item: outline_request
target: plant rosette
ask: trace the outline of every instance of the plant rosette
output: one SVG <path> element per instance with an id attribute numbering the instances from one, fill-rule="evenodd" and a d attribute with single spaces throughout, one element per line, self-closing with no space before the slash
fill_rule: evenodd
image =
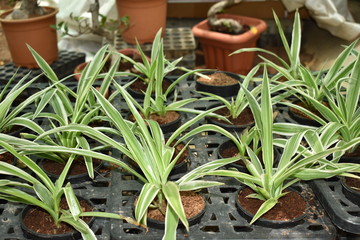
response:
<path id="1" fill-rule="evenodd" d="M 302 220 L 306 217 L 307 203 L 300 193 L 291 188 L 283 192 L 288 192 L 284 197 L 280 198 L 275 206 L 256 221 L 255 224 L 267 227 L 278 228 L 291 227 L 301 223 Z M 248 196 L 254 193 L 254 191 L 248 187 L 244 186 L 236 192 L 236 202 L 235 200 L 236 207 L 239 213 L 240 214 L 249 221 L 253 218 L 255 214 L 263 203 L 265 201 Z"/>
<path id="2" fill-rule="evenodd" d="M 191 152 L 189 147 L 184 144 L 186 143 L 180 143 L 175 146 L 174 146 L 175 141 L 169 145 L 174 147 L 175 149 L 174 155 L 173 158 L 179 154 L 181 155 L 178 159 L 169 175 L 171 177 L 187 172 L 190 167 L 191 163 Z M 141 170 L 136 162 L 126 157 L 125 158 L 129 163 L 137 172 L 141 173 Z M 186 147 L 184 151 L 182 152 L 181 152 L 184 147 Z"/>
<path id="3" fill-rule="evenodd" d="M 57 226 L 51 216 L 47 212 L 42 209 L 38 207 L 31 206 L 27 206 L 22 210 L 20 221 L 21 227 L 24 233 L 25 237 L 32 239 L 43 240 L 57 239 L 60 240 L 77 239 L 81 239 L 81 233 L 77 231 L 72 227 L 65 223 L 61 223 Z M 88 212 L 93 211 L 93 205 L 91 202 L 80 197 L 78 197 L 80 206 L 84 211 Z M 95 219 L 94 217 L 82 217 L 82 220 L 86 222 L 91 229 Z M 64 197 L 60 203 L 60 207 L 64 210 L 68 210 L 68 206 Z"/>
<path id="4" fill-rule="evenodd" d="M 249 127 L 252 127 L 255 123 L 255 121 L 253 115 L 251 111 L 248 107 L 244 109 L 240 115 L 236 118 L 232 118 L 230 113 L 228 109 L 227 109 L 224 104 L 224 108 L 219 109 L 213 112 L 216 114 L 226 117 L 230 122 L 227 122 L 223 120 L 215 118 L 216 117 L 206 117 L 206 120 L 211 123 L 219 126 L 229 131 L 241 132 L 245 129 Z M 222 105 L 220 104 L 215 104 L 211 106 L 208 108 L 210 109 L 217 107 Z"/>
<path id="5" fill-rule="evenodd" d="M 219 159 L 226 158 L 234 157 L 238 155 L 239 151 L 235 144 L 230 140 L 226 141 L 219 145 L 218 150 L 218 157 Z M 235 168 L 240 171 L 244 172 L 248 172 L 248 171 L 244 162 L 240 159 L 239 161 L 227 165 L 228 168 Z M 274 147 L 274 160 L 275 164 L 279 161 L 281 154 L 280 155 L 280 150 L 276 147 Z M 262 160 L 261 151 L 258 154 L 259 159 Z"/>
<path id="6" fill-rule="evenodd" d="M 69 182 L 73 184 L 91 180 L 89 176 L 87 168 L 83 158 L 79 157 L 78 159 L 74 160 L 70 168 L 67 176 L 65 182 Z M 50 178 L 51 180 L 56 181 L 65 167 L 66 163 L 61 163 L 51 160 L 44 159 L 39 162 L 39 165 Z M 94 175 L 99 174 L 99 173 L 101 169 L 104 165 L 103 161 L 96 159 L 92 159 L 93 165 Z"/>
<path id="7" fill-rule="evenodd" d="M 201 218 L 202 218 L 206 211 L 207 205 L 206 201 L 203 195 L 199 193 L 192 191 L 181 191 L 180 193 L 181 201 L 183 205 L 185 214 L 190 227 L 201 222 Z M 167 202 L 163 201 L 162 212 L 157 208 L 149 208 L 147 215 L 147 226 L 152 228 L 163 229 L 165 228 L 165 215 L 167 207 Z M 181 222 L 177 227 L 184 228 L 183 224 Z M 135 198 L 134 205 L 134 209 L 136 206 L 137 198 Z"/>
<path id="8" fill-rule="evenodd" d="M 239 82 L 242 82 L 242 78 L 237 74 L 231 72 L 219 71 L 213 72 L 204 72 L 201 74 L 208 76 L 210 79 L 200 76 L 193 76 L 193 80 L 194 78 L 196 83 L 195 87 L 197 91 L 207 92 L 215 94 L 224 97 L 228 97 L 235 96 L 238 92 L 240 88 Z"/>
<path id="9" fill-rule="evenodd" d="M 345 177 L 341 177 L 340 180 L 342 187 L 342 191 L 346 197 L 347 198 L 352 202 L 360 206 L 360 179 L 358 178 Z M 360 177 L 359 173 L 355 176 Z"/>

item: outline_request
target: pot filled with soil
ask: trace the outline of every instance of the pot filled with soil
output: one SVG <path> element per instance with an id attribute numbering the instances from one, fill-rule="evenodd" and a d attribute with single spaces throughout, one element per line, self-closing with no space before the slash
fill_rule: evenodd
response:
<path id="1" fill-rule="evenodd" d="M 228 109 L 224 106 L 224 108 L 219 109 L 213 112 L 227 118 L 230 122 L 224 121 L 224 120 L 213 117 L 206 117 L 206 120 L 211 123 L 220 126 L 225 129 L 229 131 L 241 132 L 245 129 L 254 125 L 255 121 L 252 113 L 250 108 L 245 108 L 237 118 L 232 118 L 230 113 Z M 208 108 L 210 109 L 221 105 L 219 104 L 215 104 L 211 106 Z"/>
<path id="2" fill-rule="evenodd" d="M 181 201 L 184 208 L 185 214 L 190 226 L 200 223 L 203 216 L 206 210 L 206 201 L 204 197 L 200 194 L 192 191 L 185 191 L 181 192 L 180 191 Z M 147 215 L 147 226 L 152 228 L 163 229 L 165 228 L 165 216 L 163 213 L 166 213 L 166 209 L 167 205 L 165 201 L 163 201 L 162 208 L 162 212 L 158 208 L 149 209 Z M 179 227 L 183 227 L 183 225 L 180 221 Z M 136 203 L 136 198 L 135 200 L 134 206 Z"/>
<path id="3" fill-rule="evenodd" d="M 69 170 L 68 174 L 66 178 L 66 182 L 75 183 L 79 183 L 91 180 L 91 178 L 89 177 L 87 169 L 85 164 L 85 160 L 81 157 L 75 159 L 72 164 Z M 65 163 L 61 163 L 50 160 L 44 159 L 39 162 L 39 165 L 45 172 L 50 178 L 51 180 L 56 181 L 62 172 L 65 166 Z M 103 166 L 104 165 L 103 161 L 102 161 L 98 159 L 92 159 L 93 163 L 94 173 L 98 174 L 100 170 Z"/>
<path id="4" fill-rule="evenodd" d="M 191 158 L 190 153 L 191 155 L 190 149 L 187 147 L 182 153 L 177 161 L 174 166 L 171 172 L 170 171 L 170 176 L 173 176 L 187 172 L 190 167 L 191 163 Z M 173 158 L 177 156 L 182 150 L 185 146 L 185 144 L 183 143 L 179 143 L 179 144 L 175 146 L 175 151 L 173 155 Z M 141 173 L 141 169 L 135 161 L 131 160 L 126 157 L 126 159 L 130 164 L 137 172 Z M 174 142 L 169 146 L 174 146 L 175 142 Z"/>
<path id="5" fill-rule="evenodd" d="M 127 89 L 128 93 L 135 98 L 142 99 L 144 98 L 146 90 L 147 90 L 148 84 L 145 80 L 138 78 L 133 78 L 128 81 L 132 81 L 135 80 Z M 172 83 L 172 82 L 173 81 L 168 78 L 163 79 L 162 88 L 163 93 L 165 93 L 168 88 Z M 174 91 L 173 89 L 169 94 L 173 93 Z M 154 94 L 151 95 L 154 96 Z"/>
<path id="6" fill-rule="evenodd" d="M 226 141 L 219 145 L 218 150 L 218 157 L 219 159 L 235 157 L 239 154 L 239 151 L 233 141 L 229 140 L 230 141 Z M 248 172 L 248 171 L 244 162 L 241 159 L 233 163 L 227 165 L 227 167 L 236 169 L 239 171 L 244 172 Z M 274 149 L 274 164 L 278 163 L 281 154 L 280 153 L 279 149 L 275 148 Z M 257 156 L 258 156 L 259 160 L 262 161 L 262 152 L 260 151 Z"/>
<path id="7" fill-rule="evenodd" d="M 300 195 L 300 193 L 290 188 L 285 196 L 279 199 L 277 204 L 254 223 L 254 224 L 267 227 L 274 228 L 282 228 L 295 226 L 301 223 L 306 216 L 307 207 L 307 203 L 305 199 Z M 240 188 L 236 195 L 236 199 L 235 203 L 238 211 L 241 215 L 249 221 L 251 220 L 263 202 L 263 200 L 247 197 L 250 194 L 256 193 L 250 188 L 246 186 Z"/>
<path id="8" fill-rule="evenodd" d="M 290 118 L 298 123 L 303 125 L 307 125 L 316 127 L 320 127 L 322 125 L 316 121 L 309 116 L 299 110 L 296 109 L 292 107 L 289 107 L 288 109 L 288 113 Z M 299 101 L 295 101 L 294 104 L 295 104 L 304 108 L 305 108 L 313 113 L 318 116 L 321 117 L 321 113 L 315 109 L 313 108 L 307 107 L 303 102 Z"/>
<path id="9" fill-rule="evenodd" d="M 0 160 L 1 162 L 5 162 L 7 163 L 15 166 L 17 162 L 17 159 L 9 152 L 5 152 L 1 154 L 0 155 Z M 2 179 L 6 177 L 8 175 L 3 174 L 0 174 L 0 179 Z"/>
<path id="10" fill-rule="evenodd" d="M 239 75 L 229 72 L 219 71 L 214 72 L 207 72 L 201 73 L 211 78 L 209 79 L 199 76 L 195 77 L 196 84 L 195 87 L 197 91 L 212 93 L 218 95 L 222 97 L 229 97 L 237 95 L 240 88 L 240 83 L 242 79 Z"/>
<path id="11" fill-rule="evenodd" d="M 181 124 L 181 114 L 177 112 L 173 111 L 169 111 L 163 116 L 162 116 L 155 114 L 149 114 L 151 115 L 147 118 L 150 120 L 152 120 L 157 121 L 164 134 L 167 133 L 174 132 Z M 132 114 L 129 114 L 128 119 L 133 122 L 135 121 L 135 119 Z"/>
<path id="12" fill-rule="evenodd" d="M 64 240 L 73 239 L 81 239 L 81 234 L 71 226 L 63 222 L 62 222 L 57 226 L 54 221 L 50 214 L 44 210 L 38 207 L 30 206 L 26 206 L 23 210 L 20 217 L 21 225 L 25 237 L 30 239 L 45 240 L 51 240 L 55 239 L 59 240 L 64 239 Z M 81 207 L 84 212 L 88 212 L 93 211 L 93 207 L 91 203 L 85 199 L 79 198 L 79 202 Z M 94 221 L 95 217 L 81 217 L 81 219 L 87 223 L 91 227 Z M 65 210 L 69 209 L 65 198 L 63 198 L 60 203 L 60 207 Z"/>
<path id="13" fill-rule="evenodd" d="M 342 191 L 346 197 L 347 198 L 352 202 L 357 205 L 360 206 L 360 179 L 347 177 L 342 177 L 341 176 L 340 181 L 342 185 Z M 360 178 L 360 174 L 355 174 L 358 175 Z"/>

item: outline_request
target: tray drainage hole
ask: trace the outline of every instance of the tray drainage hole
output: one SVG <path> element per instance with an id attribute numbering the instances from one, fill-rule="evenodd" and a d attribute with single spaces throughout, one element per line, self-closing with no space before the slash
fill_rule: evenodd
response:
<path id="1" fill-rule="evenodd" d="M 105 197 L 105 199 L 97 198 L 91 198 L 90 201 L 96 205 L 102 204 L 106 204 L 107 200 Z"/>
<path id="2" fill-rule="evenodd" d="M 344 202 L 341 200 L 340 199 L 340 204 L 345 207 L 346 207 L 350 206 Z"/>
<path id="3" fill-rule="evenodd" d="M 128 200 L 123 200 L 122 202 L 122 206 L 125 206 L 128 202 Z"/>
<path id="4" fill-rule="evenodd" d="M 235 226 L 233 227 L 235 232 L 251 232 L 254 230 L 250 227 L 244 226 Z"/>
<path id="5" fill-rule="evenodd" d="M 122 196 L 134 196 L 135 195 L 137 191 L 125 190 L 127 191 L 122 191 Z"/>
<path id="6" fill-rule="evenodd" d="M 223 193 L 233 193 L 237 191 L 237 189 L 232 187 L 222 187 L 221 189 L 220 187 L 220 192 Z"/>
<path id="7" fill-rule="evenodd" d="M 210 220 L 217 220 L 217 218 L 215 214 L 213 213 L 210 218 Z"/>
<path id="8" fill-rule="evenodd" d="M 132 234 L 141 234 L 143 231 L 141 229 L 135 228 L 125 228 L 123 229 L 125 233 Z"/>
<path id="9" fill-rule="evenodd" d="M 6 218 L 5 216 L 2 220 L 3 222 L 7 222 L 8 220 L 7 216 Z"/>
<path id="10" fill-rule="evenodd" d="M 204 232 L 220 232 L 220 230 L 218 226 L 205 226 L 200 229 Z"/>
<path id="11" fill-rule="evenodd" d="M 324 229 L 325 228 L 321 225 L 312 225 L 308 226 L 308 229 L 312 231 L 319 231 Z"/>
<path id="12" fill-rule="evenodd" d="M 216 148 L 220 145 L 217 143 L 209 143 L 204 145 L 206 146 L 204 147 L 209 148 Z"/>
<path id="13" fill-rule="evenodd" d="M 360 217 L 360 212 L 358 211 L 349 211 L 348 213 L 353 216 L 358 217 Z"/>
<path id="14" fill-rule="evenodd" d="M 229 198 L 230 197 L 223 197 L 224 203 L 227 204 L 228 204 Z"/>
<path id="15" fill-rule="evenodd" d="M 3 213 L 4 209 L 5 208 L 0 208 L 0 215 Z"/>
<path id="16" fill-rule="evenodd" d="M 95 233 L 95 235 L 101 235 L 102 233 L 102 229 L 100 226 L 99 228 Z"/>
<path id="17" fill-rule="evenodd" d="M 236 219 L 230 212 L 229 214 L 229 219 L 233 221 L 236 221 Z"/>
<path id="18" fill-rule="evenodd" d="M 10 227 L 7 232 L 9 234 L 15 233 L 14 228 L 12 227 Z"/>

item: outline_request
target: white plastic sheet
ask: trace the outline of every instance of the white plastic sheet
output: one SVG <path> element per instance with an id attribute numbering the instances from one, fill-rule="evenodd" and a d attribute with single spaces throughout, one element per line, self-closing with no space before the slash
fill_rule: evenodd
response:
<path id="1" fill-rule="evenodd" d="M 293 11 L 298 8 L 305 7 L 309 12 L 309 13 L 314 19 L 319 27 L 327 30 L 333 35 L 348 41 L 354 40 L 360 36 L 360 23 L 355 23 L 351 14 L 348 9 L 347 2 L 348 1 L 340 0 L 283 0 L 282 1 L 286 8 L 289 12 Z"/>

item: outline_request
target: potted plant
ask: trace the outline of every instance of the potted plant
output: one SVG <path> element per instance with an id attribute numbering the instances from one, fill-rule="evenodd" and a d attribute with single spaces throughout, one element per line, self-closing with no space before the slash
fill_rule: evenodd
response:
<path id="1" fill-rule="evenodd" d="M 229 56 L 230 53 L 241 48 L 256 47 L 256 42 L 260 35 L 267 27 L 265 22 L 259 19 L 229 14 L 219 14 L 226 8 L 242 2 L 238 0 L 224 0 L 214 4 L 208 11 L 208 19 L 205 20 L 195 25 L 192 29 L 194 36 L 198 38 L 205 56 L 205 63 L 207 68 L 243 74 L 247 74 L 253 66 L 254 53 L 249 52 L 240 54 L 235 56 Z"/>
<path id="2" fill-rule="evenodd" d="M 251 223 L 265 224 L 261 217 L 276 207 L 278 202 L 291 195 L 288 188 L 301 180 L 321 179 L 343 174 L 349 172 L 356 172 L 360 170 L 357 164 L 342 163 L 335 163 L 327 160 L 324 158 L 330 154 L 345 150 L 359 144 L 360 138 L 356 138 L 341 146 L 325 149 L 327 147 L 337 141 L 337 129 L 333 125 L 318 131 L 310 130 L 299 132 L 288 139 L 273 140 L 273 114 L 269 86 L 269 81 L 265 68 L 261 98 L 261 106 L 248 90 L 245 90 L 250 106 L 255 118 L 255 126 L 259 133 L 259 137 L 261 141 L 263 164 L 249 146 L 246 148 L 249 160 L 245 162 L 249 173 L 245 173 L 231 170 L 217 170 L 206 174 L 222 175 L 235 178 L 251 189 L 247 190 L 243 198 L 241 195 L 245 190 L 241 189 L 236 197 L 239 198 L 238 207 L 243 209 L 245 202 L 258 206 L 254 209 L 245 207 L 250 214 Z M 294 205 L 303 207 L 294 214 L 290 219 L 294 220 L 290 222 L 285 221 L 285 225 L 289 225 L 297 224 L 301 215 L 305 213 L 306 204 L 300 204 L 301 198 L 298 194 Z M 284 147 L 282 155 L 276 168 L 274 166 L 274 157 L 273 152 L 274 144 Z M 269 222 L 270 226 L 278 226 L 279 222 Z M 306 140 L 305 146 L 301 145 L 303 140 Z M 288 207 L 284 212 L 291 212 Z M 280 223 L 284 221 L 280 219 Z"/>
<path id="3" fill-rule="evenodd" d="M 158 31 L 161 29 L 165 30 L 166 26 L 167 2 L 166 0 L 154 0 L 150 1 L 142 0 L 117 0 L 116 3 L 119 17 L 128 16 L 131 23 L 127 29 L 122 33 L 122 37 L 125 42 L 132 44 L 136 44 L 137 42 L 141 44 L 146 43 L 153 42 L 154 39 Z"/>
<path id="4" fill-rule="evenodd" d="M 136 123 L 132 123 L 125 120 L 113 105 L 94 89 L 93 90 L 102 107 L 111 121 L 116 131 L 122 138 L 124 143 L 119 142 L 95 129 L 84 125 L 76 125 L 60 127 L 52 131 L 69 131 L 82 132 L 104 144 L 109 145 L 118 150 L 136 162 L 144 175 L 135 174 L 144 184 L 136 202 L 135 211 L 135 218 L 142 223 L 149 223 L 149 218 L 147 217 L 148 207 L 159 209 L 165 218 L 165 234 L 162 239 L 175 239 L 179 219 L 188 231 L 189 224 L 186 218 L 184 208 L 181 202 L 181 193 L 218 185 L 223 183 L 215 181 L 200 180 L 208 171 L 216 169 L 224 165 L 237 160 L 237 158 L 222 159 L 213 161 L 198 167 L 187 173 L 182 177 L 176 181 L 169 180 L 169 175 L 175 164 L 179 155 L 173 156 L 175 150 L 171 143 L 175 142 L 175 145 L 203 131 L 217 131 L 225 134 L 232 138 L 233 136 L 224 130 L 216 126 L 207 124 L 188 132 L 184 131 L 209 112 L 205 112 L 192 119 L 180 127 L 166 139 L 158 124 L 151 120 L 144 120 L 128 96 L 124 95 L 125 100 L 136 119 Z M 46 151 L 68 151 L 89 156 L 100 157 L 100 155 L 87 150 L 49 147 L 51 148 L 40 148 Z M 168 203 L 165 209 L 162 203 Z M 113 158 L 109 156 L 106 158 Z"/>
<path id="5" fill-rule="evenodd" d="M 33 140 L 40 145 L 45 143 L 49 145 L 57 146 L 76 147 L 86 149 L 96 149 L 100 150 L 106 148 L 89 142 L 81 133 L 56 133 L 51 136 L 45 134 L 48 130 L 61 126 L 65 126 L 77 123 L 89 125 L 98 122 L 102 122 L 103 126 L 99 127 L 106 127 L 107 118 L 102 114 L 95 100 L 94 96 L 90 90 L 94 83 L 98 78 L 101 70 L 109 56 L 105 57 L 107 46 L 104 46 L 95 56 L 92 62 L 85 68 L 75 91 L 71 89 L 62 83 L 64 80 L 59 80 L 51 68 L 46 62 L 34 49 L 30 48 L 31 52 L 44 73 L 53 84 L 51 88 L 45 93 L 43 98 L 39 102 L 36 109 L 31 114 L 31 119 L 43 119 L 46 123 L 40 125 L 34 122 L 33 133 L 23 133 L 22 136 Z M 78 156 L 73 163 L 68 180 L 74 182 L 89 178 L 94 179 L 94 168 L 99 169 L 102 165 L 101 160 L 92 159 L 88 157 L 82 158 Z M 36 150 L 32 153 L 43 158 L 42 166 L 49 166 L 45 169 L 56 178 L 68 161 L 71 155 L 70 153 L 63 153 L 59 154 L 47 152 L 48 153 L 38 153 Z M 118 61 L 104 77 L 99 90 L 101 94 L 106 95 L 107 90 L 117 67 Z M 73 171 L 71 170 L 81 168 L 83 172 Z M 109 97 L 110 100 L 117 94 L 115 93 Z M 71 101 L 74 97 L 74 103 Z M 46 109 L 50 106 L 50 110 Z"/>
<path id="6" fill-rule="evenodd" d="M 26 165 L 33 175 L 19 168 L 7 163 L 0 162 L 1 169 L 1 173 L 8 175 L 17 176 L 12 180 L 0 180 L 0 198 L 12 202 L 16 202 L 25 204 L 30 206 L 24 209 L 21 215 L 21 226 L 26 237 L 33 239 L 49 239 L 52 237 L 58 239 L 88 239 L 97 239 L 94 233 L 91 229 L 91 225 L 95 217 L 104 217 L 125 220 L 138 225 L 135 221 L 130 218 L 118 214 L 101 212 L 94 209 L 89 201 L 84 199 L 78 199 L 70 184 L 64 185 L 65 178 L 74 158 L 74 154 L 70 158 L 66 166 L 63 170 L 59 178 L 55 183 L 51 181 L 44 171 L 27 156 L 16 151 L 14 147 L 8 144 L 7 142 L 19 143 L 18 140 L 23 144 L 25 143 L 19 139 L 4 134 L 0 134 L 0 146 L 15 156 Z M 66 224 L 71 225 L 70 229 Z M 35 214 L 35 218 L 30 217 Z"/>
<path id="7" fill-rule="evenodd" d="M 18 66 L 30 68 L 36 68 L 38 67 L 27 47 L 27 44 L 37 50 L 49 64 L 58 59 L 57 36 L 56 31 L 49 26 L 56 24 L 56 15 L 58 11 L 57 9 L 50 7 L 40 7 L 37 0 L 23 0 L 19 9 L 14 9 L 6 11 L 0 15 L 0 21 L 6 37 L 9 48 L 14 64 Z"/>

